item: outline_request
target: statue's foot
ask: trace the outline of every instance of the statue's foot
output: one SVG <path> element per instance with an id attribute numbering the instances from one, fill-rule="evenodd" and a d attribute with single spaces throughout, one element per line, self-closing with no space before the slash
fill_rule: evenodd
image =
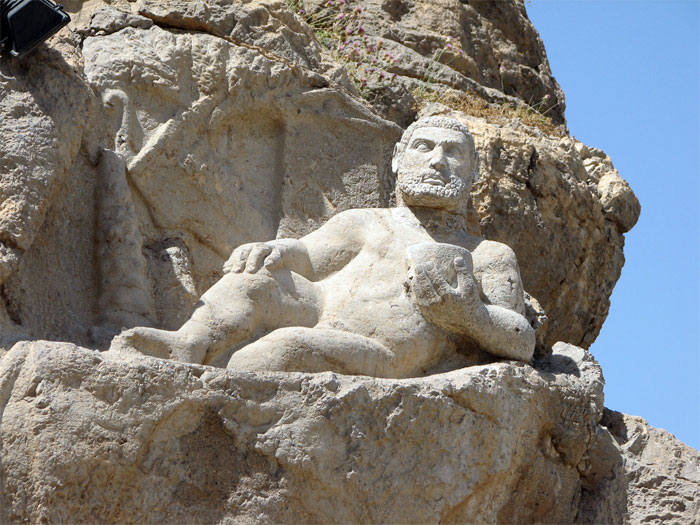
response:
<path id="1" fill-rule="evenodd" d="M 178 354 L 177 350 L 180 342 L 178 337 L 175 332 L 170 332 L 147 327 L 136 327 L 125 331 L 120 334 L 113 339 L 109 350 L 124 353 L 128 353 L 137 352 L 141 354 L 165 359 L 169 359 L 173 358 L 173 354 Z"/>
<path id="2" fill-rule="evenodd" d="M 113 353 L 138 353 L 144 355 L 188 363 L 202 364 L 207 349 L 206 345 L 193 343 L 189 337 L 178 332 L 169 331 L 146 327 L 136 327 L 124 331 L 113 339 L 109 351 Z"/>

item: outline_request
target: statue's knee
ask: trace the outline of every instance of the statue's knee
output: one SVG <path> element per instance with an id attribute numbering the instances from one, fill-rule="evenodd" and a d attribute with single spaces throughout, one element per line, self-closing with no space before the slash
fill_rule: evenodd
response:
<path id="1" fill-rule="evenodd" d="M 234 354 L 229 361 L 227 367 L 229 369 L 239 371 L 288 371 L 288 366 L 290 362 L 288 353 L 284 347 L 271 342 L 262 342 L 258 341 L 245 347 Z"/>
<path id="2" fill-rule="evenodd" d="M 300 328 L 281 328 L 248 345 L 234 354 L 229 361 L 227 368 L 239 371 L 297 371 L 304 367 L 309 365 L 304 355 L 305 347 L 303 337 L 299 332 Z"/>
<path id="3" fill-rule="evenodd" d="M 239 290 L 252 291 L 269 289 L 272 286 L 276 286 L 276 281 L 271 275 L 266 272 L 261 272 L 253 274 L 244 272 L 240 273 L 226 273 L 214 286 L 225 288 L 230 291 Z"/>

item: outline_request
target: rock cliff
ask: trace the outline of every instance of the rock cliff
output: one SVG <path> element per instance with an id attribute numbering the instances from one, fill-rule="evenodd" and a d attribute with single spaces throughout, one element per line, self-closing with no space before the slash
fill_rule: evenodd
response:
<path id="1" fill-rule="evenodd" d="M 700 482 L 697 453 L 639 419 L 604 410 L 601 370 L 587 351 L 607 316 L 610 295 L 624 263 L 624 235 L 637 221 L 640 205 L 605 153 L 567 136 L 563 94 L 551 73 L 542 44 L 520 1 L 336 0 L 65 1 L 74 22 L 25 59 L 0 58 L 0 521 L 112 521 L 609 522 L 670 520 L 697 523 Z M 470 224 L 474 232 L 514 248 L 525 288 L 546 315 L 534 364 L 494 363 L 411 380 L 383 380 L 330 374 L 243 374 L 146 358 L 125 362 L 99 352 L 119 329 L 140 324 L 175 330 L 190 314 L 199 296 L 221 276 L 221 266 L 237 244 L 307 234 L 344 209 L 393 205 L 395 197 L 389 159 L 402 128 L 420 115 L 451 115 L 472 129 L 481 158 L 481 178 L 472 190 Z"/>

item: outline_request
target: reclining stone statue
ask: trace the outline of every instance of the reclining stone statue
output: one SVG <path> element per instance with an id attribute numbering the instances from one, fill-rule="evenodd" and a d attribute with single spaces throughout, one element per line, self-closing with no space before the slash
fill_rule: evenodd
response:
<path id="1" fill-rule="evenodd" d="M 478 175 L 478 157 L 470 131 L 458 121 L 441 117 L 428 117 L 410 125 L 393 151 L 392 169 L 396 175 L 397 208 L 385 209 L 355 209 L 341 212 L 306 237 L 245 244 L 236 248 L 224 267 L 225 275 L 203 295 L 190 319 L 176 332 L 140 327 L 125 331 L 111 343 L 115 351 L 128 350 L 191 363 L 223 365 L 228 358 L 228 369 L 247 371 L 322 371 L 395 378 L 421 375 L 465 348 L 478 348 L 498 357 L 530 361 L 535 345 L 535 333 L 525 317 L 524 295 L 515 254 L 508 246 L 467 234 L 465 216 L 470 187 Z"/>

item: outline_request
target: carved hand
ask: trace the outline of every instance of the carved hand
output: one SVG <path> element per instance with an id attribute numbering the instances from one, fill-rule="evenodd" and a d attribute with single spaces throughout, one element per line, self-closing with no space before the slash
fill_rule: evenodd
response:
<path id="1" fill-rule="evenodd" d="M 270 270 L 278 268 L 282 259 L 283 251 L 284 247 L 273 243 L 256 242 L 241 245 L 235 249 L 230 257 L 224 265 L 223 269 L 225 273 L 239 273 L 243 272 L 252 273 L 256 273 L 263 268 Z"/>
<path id="2" fill-rule="evenodd" d="M 409 270 L 408 288 L 422 315 L 431 323 L 456 333 L 468 335 L 484 349 L 496 356 L 527 361 L 531 359 L 535 344 L 535 332 L 523 315 L 509 308 L 482 301 L 477 283 L 473 274 L 471 254 L 466 249 L 444 244 L 422 243 L 411 247 L 406 251 Z"/>
<path id="3" fill-rule="evenodd" d="M 433 323 L 452 329 L 460 329 L 463 325 L 464 316 L 475 316 L 481 303 L 477 287 L 470 266 L 462 257 L 456 257 L 453 261 L 457 282 L 456 287 L 452 287 L 441 271 L 436 271 L 435 263 L 429 262 L 416 264 L 410 277 L 410 286 L 415 300 L 424 316 Z"/>

